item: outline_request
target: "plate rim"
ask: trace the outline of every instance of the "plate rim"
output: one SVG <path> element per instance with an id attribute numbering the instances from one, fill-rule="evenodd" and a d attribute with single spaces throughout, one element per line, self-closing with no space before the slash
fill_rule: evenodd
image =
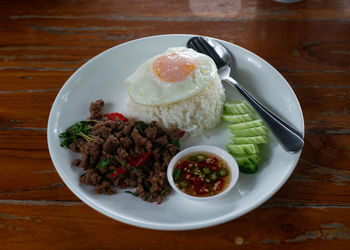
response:
<path id="1" fill-rule="evenodd" d="M 57 162 L 56 157 L 53 153 L 53 148 L 51 140 L 53 125 L 54 114 L 53 111 L 57 109 L 58 100 L 61 95 L 68 87 L 70 81 L 86 67 L 105 54 L 117 47 L 121 47 L 126 46 L 135 42 L 140 42 L 141 40 L 152 39 L 163 37 L 179 36 L 186 37 L 201 36 L 194 34 L 163 34 L 161 35 L 156 35 L 143 37 L 127 41 L 107 49 L 96 55 L 79 67 L 65 82 L 57 94 L 51 107 L 47 125 L 47 142 L 51 159 L 56 170 L 67 187 L 82 201 L 90 207 L 102 214 L 120 222 L 142 228 L 157 230 L 175 231 L 184 230 L 190 230 L 204 228 L 213 226 L 228 222 L 248 213 L 255 209 L 272 197 L 285 183 L 294 170 L 300 157 L 302 150 L 294 154 L 296 156 L 288 173 L 284 176 L 276 187 L 262 199 L 249 207 L 237 213 L 233 216 L 229 214 L 200 222 L 191 223 L 173 224 L 141 221 L 137 219 L 132 220 L 128 217 L 113 214 L 106 208 L 95 202 L 77 188 L 68 184 L 70 182 L 64 171 L 60 168 L 56 167 Z M 300 116 L 302 130 L 301 132 L 304 137 L 305 127 L 304 118 L 300 103 L 295 93 L 290 85 L 277 69 L 276 69 L 268 62 L 256 54 L 238 45 L 215 37 L 210 37 L 224 43 L 232 45 L 257 58 L 268 65 L 278 76 L 285 84 L 291 94 L 294 95 Z"/>

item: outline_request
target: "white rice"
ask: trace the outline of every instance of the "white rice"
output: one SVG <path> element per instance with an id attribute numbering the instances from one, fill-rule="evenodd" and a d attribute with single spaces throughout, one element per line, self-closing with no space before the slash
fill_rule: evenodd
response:
<path id="1" fill-rule="evenodd" d="M 219 78 L 216 78 L 211 84 L 196 95 L 176 103 L 165 105 L 153 106 L 143 105 L 136 103 L 129 97 L 127 105 L 128 109 L 128 116 L 147 122 L 155 121 L 159 122 L 162 126 L 167 128 L 176 127 L 182 130 L 186 131 L 186 133 L 193 136 L 197 136 L 203 133 L 205 130 L 213 128 L 220 122 L 223 105 L 225 97 L 224 93 L 224 89 Z"/>

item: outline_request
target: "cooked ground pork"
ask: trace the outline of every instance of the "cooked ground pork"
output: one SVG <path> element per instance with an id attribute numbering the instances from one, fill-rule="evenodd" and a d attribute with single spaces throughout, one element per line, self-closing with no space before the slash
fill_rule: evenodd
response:
<path id="1" fill-rule="evenodd" d="M 117 118 L 114 120 L 109 120 L 110 116 L 103 116 L 102 109 L 104 105 L 104 100 L 98 100 L 90 105 L 89 109 L 90 113 L 90 117 L 87 121 L 91 129 L 91 135 L 92 140 L 88 141 L 81 137 L 77 137 L 74 142 L 69 144 L 69 148 L 74 152 L 80 152 L 82 155 L 81 159 L 75 159 L 71 164 L 82 168 L 86 171 L 80 178 L 80 182 L 90 185 L 96 186 L 95 193 L 100 194 L 112 194 L 116 193 L 114 187 L 123 188 L 127 188 L 132 187 L 136 188 L 134 195 L 151 202 L 155 201 L 161 202 L 164 195 L 170 194 L 171 190 L 166 173 L 168 164 L 174 155 L 179 152 L 178 143 L 181 136 L 181 130 L 174 128 L 169 130 L 161 127 L 155 121 L 149 124 L 139 121 Z"/>
<path id="2" fill-rule="evenodd" d="M 104 101 L 100 99 L 90 105 L 89 109 L 90 113 L 90 118 L 95 119 L 101 119 L 103 118 L 102 109 L 104 105 Z"/>

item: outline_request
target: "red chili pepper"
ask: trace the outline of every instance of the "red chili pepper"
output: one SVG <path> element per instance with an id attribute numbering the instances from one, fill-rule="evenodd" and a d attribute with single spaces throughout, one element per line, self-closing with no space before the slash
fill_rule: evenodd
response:
<path id="1" fill-rule="evenodd" d="M 182 170 L 184 169 L 184 164 L 182 163 L 176 166 L 178 167 L 175 167 L 179 169 Z"/>
<path id="2" fill-rule="evenodd" d="M 119 167 L 113 172 L 108 176 L 111 180 L 112 179 L 117 176 L 121 175 L 129 171 L 123 167 L 125 166 L 121 166 Z"/>
<path id="3" fill-rule="evenodd" d="M 189 173 L 185 171 L 181 171 L 180 177 L 179 180 L 186 180 L 186 175 L 189 174 L 190 175 L 189 179 L 193 176 Z"/>
<path id="4" fill-rule="evenodd" d="M 152 155 L 152 151 L 148 151 L 135 158 L 136 159 L 132 159 L 128 162 L 131 166 L 135 167 L 138 167 L 144 165 L 149 159 Z"/>
<path id="5" fill-rule="evenodd" d="M 193 186 L 193 191 L 194 189 L 195 194 L 199 194 L 198 193 L 200 189 L 200 186 Z"/>
<path id="6" fill-rule="evenodd" d="M 200 186 L 202 183 L 201 179 L 199 177 L 195 176 L 193 177 L 192 178 L 193 184 L 196 186 Z"/>
<path id="7" fill-rule="evenodd" d="M 222 190 L 224 182 L 224 180 L 223 179 L 219 179 L 215 182 L 214 187 L 216 186 L 216 189 L 214 190 L 218 191 Z"/>
<path id="8" fill-rule="evenodd" d="M 186 132 L 183 130 L 181 132 L 180 130 L 179 136 L 180 138 L 184 136 Z"/>
<path id="9" fill-rule="evenodd" d="M 177 166 L 177 169 L 178 167 L 181 171 L 182 170 L 187 167 L 188 167 L 189 163 L 188 161 L 183 161 L 182 163 Z"/>
<path id="10" fill-rule="evenodd" d="M 106 117 L 110 120 L 111 120 L 115 121 L 117 118 L 122 121 L 126 121 L 127 123 L 128 119 L 121 114 L 116 112 L 113 113 L 109 113 L 104 115 Z"/>
<path id="11" fill-rule="evenodd" d="M 214 164 L 209 164 L 209 166 L 213 172 L 216 172 L 220 169 L 218 165 Z"/>
<path id="12" fill-rule="evenodd" d="M 208 164 L 204 162 L 200 162 L 202 163 L 199 163 L 199 167 L 202 168 L 208 165 Z"/>
<path id="13" fill-rule="evenodd" d="M 203 185 L 198 185 L 200 186 L 196 186 L 195 185 L 194 190 L 197 195 L 202 195 L 207 194 L 209 190 L 208 189 L 208 188 Z"/>

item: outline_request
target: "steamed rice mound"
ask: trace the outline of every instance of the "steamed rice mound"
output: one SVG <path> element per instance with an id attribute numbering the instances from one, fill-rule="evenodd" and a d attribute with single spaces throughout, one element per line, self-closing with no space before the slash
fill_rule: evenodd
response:
<path id="1" fill-rule="evenodd" d="M 146 105 L 142 105 L 135 102 L 128 96 L 128 115 L 142 121 L 147 122 L 156 121 L 166 128 L 176 127 L 187 132 L 186 133 L 193 136 L 201 135 L 205 130 L 213 128 L 220 122 L 225 96 L 223 87 L 219 78 L 216 78 L 211 84 L 196 95 L 176 103 L 165 105 L 154 106 Z"/>

